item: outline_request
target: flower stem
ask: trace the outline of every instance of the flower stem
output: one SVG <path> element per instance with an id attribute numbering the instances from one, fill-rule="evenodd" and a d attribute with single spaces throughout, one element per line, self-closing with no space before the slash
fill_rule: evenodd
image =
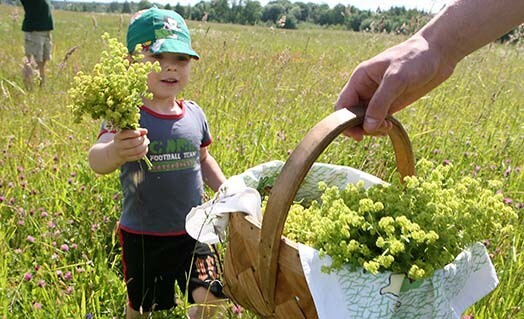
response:
<path id="1" fill-rule="evenodd" d="M 147 156 L 146 154 L 142 159 L 143 159 L 147 166 L 148 170 L 151 170 L 152 166 L 153 166 L 152 163 Z"/>

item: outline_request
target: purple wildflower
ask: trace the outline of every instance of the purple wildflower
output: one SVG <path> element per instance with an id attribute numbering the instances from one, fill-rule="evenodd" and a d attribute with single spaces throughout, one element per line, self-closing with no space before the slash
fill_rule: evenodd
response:
<path id="1" fill-rule="evenodd" d="M 33 276 L 32 275 L 30 272 L 26 272 L 28 273 L 25 273 L 24 278 L 25 281 L 29 281 L 31 280 Z"/>

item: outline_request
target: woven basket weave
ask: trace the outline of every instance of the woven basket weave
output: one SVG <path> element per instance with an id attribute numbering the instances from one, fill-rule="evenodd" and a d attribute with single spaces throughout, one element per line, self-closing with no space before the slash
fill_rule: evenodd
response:
<path id="1" fill-rule="evenodd" d="M 231 213 L 228 229 L 227 245 L 224 263 L 224 288 L 227 295 L 237 303 L 256 313 L 263 318 L 296 319 L 305 318 L 309 319 L 318 318 L 316 309 L 304 275 L 298 252 L 298 244 L 282 236 L 285 221 L 290 207 L 301 183 L 317 158 L 334 139 L 346 129 L 362 124 L 365 108 L 359 108 L 351 111 L 344 109 L 335 112 L 322 120 L 312 128 L 292 153 L 280 172 L 270 193 L 263 220 L 262 225 L 249 216 L 242 213 Z M 401 124 L 391 116 L 387 118 L 393 125 L 389 134 L 395 153 L 397 169 L 401 177 L 414 175 L 414 159 L 410 141 Z"/>

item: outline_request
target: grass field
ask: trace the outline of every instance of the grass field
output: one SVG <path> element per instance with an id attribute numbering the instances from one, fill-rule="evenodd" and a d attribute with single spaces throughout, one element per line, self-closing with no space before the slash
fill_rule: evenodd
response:
<path id="1" fill-rule="evenodd" d="M 55 11 L 54 56 L 47 69 L 48 81 L 46 88 L 27 91 L 22 84 L 23 34 L 20 28 L 23 15 L 21 8 L 0 5 L 0 125 L 5 131 L 0 137 L 0 288 L 0 318 L 124 318 L 125 286 L 122 280 L 119 246 L 114 227 L 119 215 L 121 199 L 117 173 L 98 177 L 87 166 L 87 150 L 96 138 L 100 123 L 88 120 L 75 125 L 68 107 L 67 91 L 77 70 L 90 70 L 99 57 L 102 47 L 101 35 L 106 31 L 124 42 L 128 16 Z M 402 40 L 400 36 L 321 30 L 292 31 L 255 27 L 198 23 L 189 21 L 195 49 L 201 56 L 201 60 L 193 64 L 191 83 L 183 93 L 183 98 L 196 100 L 206 112 L 214 138 L 210 150 L 228 177 L 251 167 L 270 160 L 284 160 L 311 127 L 331 112 L 337 95 L 355 66 L 361 61 Z M 522 44 L 514 46 L 492 44 L 471 55 L 460 64 L 452 78 L 425 97 L 396 115 L 409 132 L 417 158 L 426 158 L 438 163 L 445 161 L 452 163 L 455 176 L 475 175 L 483 179 L 501 180 L 500 190 L 520 215 L 518 230 L 504 247 L 490 247 L 500 281 L 498 288 L 464 313 L 481 319 L 496 318 L 524 318 L 524 235 L 524 170 L 524 48 Z M 395 177 L 393 153 L 388 140 L 368 138 L 359 143 L 340 137 L 324 152 L 318 161 L 351 166 L 390 180 Z M 247 311 L 240 315 L 229 314 L 229 318 L 257 318 Z"/>

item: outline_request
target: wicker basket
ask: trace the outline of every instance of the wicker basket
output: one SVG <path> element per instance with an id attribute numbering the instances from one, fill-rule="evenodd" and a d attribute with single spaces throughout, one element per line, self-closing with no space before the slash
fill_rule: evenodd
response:
<path id="1" fill-rule="evenodd" d="M 319 318 L 303 272 L 296 243 L 282 236 L 283 228 L 290 207 L 301 184 L 314 162 L 330 143 L 345 129 L 363 124 L 364 108 L 351 111 L 345 109 L 339 110 L 325 118 L 312 128 L 292 153 L 277 178 L 269 196 L 262 225 L 250 217 L 242 213 L 231 213 L 228 229 L 227 246 L 224 263 L 224 286 L 226 294 L 237 303 L 265 318 L 293 319 L 298 318 Z M 402 176 L 414 175 L 414 158 L 409 138 L 400 123 L 390 116 L 389 120 L 394 125 L 389 134 L 395 153 L 398 173 Z"/>

